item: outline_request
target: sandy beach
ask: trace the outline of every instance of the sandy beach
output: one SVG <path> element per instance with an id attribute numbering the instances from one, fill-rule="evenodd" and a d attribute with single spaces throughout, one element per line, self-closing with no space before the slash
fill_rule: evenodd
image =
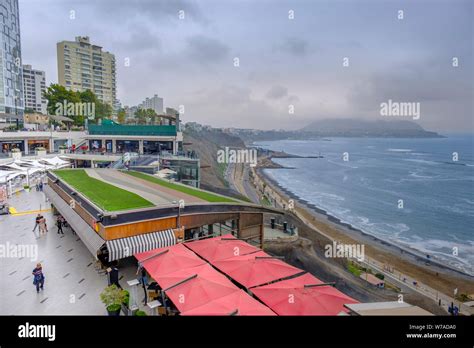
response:
<path id="1" fill-rule="evenodd" d="M 324 248 L 328 242 L 337 241 L 344 244 L 359 244 L 364 245 L 366 258 L 370 264 L 383 269 L 385 274 L 393 277 L 393 283 L 400 285 L 404 288 L 404 293 L 416 294 L 412 301 L 434 313 L 443 307 L 444 315 L 448 304 L 453 300 L 453 291 L 457 288 L 457 294 L 474 295 L 474 278 L 435 260 L 427 260 L 426 256 L 415 250 L 402 247 L 371 235 L 339 220 L 318 207 L 297 197 L 283 188 L 269 176 L 265 174 L 263 169 L 270 168 L 277 170 L 279 166 L 272 165 L 271 156 L 259 157 L 258 167 L 244 169 L 242 165 L 236 165 L 233 169 L 234 173 L 227 176 L 241 194 L 261 198 L 264 191 L 272 199 L 277 208 L 283 208 L 292 199 L 295 204 L 292 212 L 287 211 L 284 218 L 294 217 L 293 221 L 299 221 L 301 227 L 298 232 L 301 240 L 310 240 L 312 245 L 312 260 L 304 265 L 310 267 L 314 266 L 312 272 L 317 275 L 318 269 L 326 268 L 323 273 L 328 276 L 332 271 L 347 287 L 347 291 L 356 291 L 362 296 L 369 294 L 373 299 L 380 295 L 387 298 L 397 293 L 365 291 L 361 291 L 361 281 L 346 269 L 346 262 L 335 262 L 324 258 Z M 296 263 L 307 256 L 307 249 L 303 248 L 301 243 L 286 243 L 291 245 L 272 243 L 271 247 L 293 257 Z M 473 313 L 472 308 L 463 307 L 465 314 Z M 442 307 L 438 307 L 438 299 L 441 299 Z M 319 256 L 319 261 L 315 261 L 314 255 Z M 413 280 L 418 283 L 413 286 Z"/>
<path id="2" fill-rule="evenodd" d="M 300 199 L 280 186 L 260 169 L 256 170 L 257 176 L 265 182 L 268 190 L 272 190 L 286 202 L 293 198 L 295 205 L 295 213 L 312 225 L 316 231 L 322 233 L 332 239 L 347 244 L 364 244 L 366 255 L 393 270 L 409 276 L 447 295 L 451 295 L 456 287 L 459 293 L 474 294 L 474 278 L 459 271 L 449 268 L 431 259 L 430 263 L 414 250 L 407 250 L 363 232 L 348 225 L 329 215 L 323 210 Z M 305 235 L 299 234 L 303 237 L 311 239 L 311 235 Z"/>

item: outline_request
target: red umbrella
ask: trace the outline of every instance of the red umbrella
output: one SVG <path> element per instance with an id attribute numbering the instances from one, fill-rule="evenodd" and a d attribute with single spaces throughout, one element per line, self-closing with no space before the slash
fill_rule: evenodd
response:
<path id="1" fill-rule="evenodd" d="M 341 312 L 348 312 L 343 304 L 357 303 L 359 302 L 330 286 L 322 286 L 303 288 L 267 288 L 267 286 L 251 289 L 257 298 L 258 298 L 272 310 L 279 315 L 337 315 Z"/>
<path id="2" fill-rule="evenodd" d="M 233 279 L 247 288 L 249 288 L 267 283 L 303 272 L 303 271 L 284 262 L 278 259 L 270 257 L 269 255 L 262 251 L 254 253 L 235 257 L 229 259 L 212 262 L 214 266 Z"/>
<path id="3" fill-rule="evenodd" d="M 284 280 L 279 281 L 271 284 L 262 286 L 257 288 L 252 288 L 252 293 L 254 289 L 266 289 L 297 288 L 302 288 L 306 285 L 322 284 L 323 282 L 309 273 L 305 273 L 296 277 Z"/>
<path id="4" fill-rule="evenodd" d="M 168 289 L 164 289 L 166 294 L 174 304 L 180 312 L 185 312 L 205 304 L 209 302 L 237 291 L 239 289 L 229 281 L 226 277 L 208 276 L 200 274 L 195 274 L 195 275 L 179 282 Z M 215 269 L 214 273 L 218 273 Z"/>
<path id="5" fill-rule="evenodd" d="M 231 235 L 225 235 L 223 236 L 196 241 L 185 243 L 186 246 L 200 256 L 210 262 L 231 258 L 237 256 L 253 253 L 259 251 L 260 249 L 251 245 L 246 242 L 237 239 Z"/>
<path id="6" fill-rule="evenodd" d="M 160 248 L 145 252 L 136 254 L 134 255 L 137 259 L 154 279 L 160 276 L 171 273 L 178 270 L 195 267 L 201 265 L 206 264 L 206 262 L 200 258 L 190 250 L 181 244 L 177 244 L 169 247 Z"/>
<path id="7" fill-rule="evenodd" d="M 199 316 L 204 315 L 240 315 L 263 316 L 273 316 L 276 314 L 267 307 L 250 296 L 244 290 L 238 290 L 227 295 L 190 310 L 181 313 L 181 315 L 195 315 Z"/>
<path id="8" fill-rule="evenodd" d="M 162 289 L 166 289 L 196 274 L 209 280 L 212 280 L 218 282 L 226 283 L 228 280 L 225 275 L 217 271 L 211 266 L 207 263 L 194 267 L 186 268 L 162 275 L 157 276 L 155 279 Z"/>

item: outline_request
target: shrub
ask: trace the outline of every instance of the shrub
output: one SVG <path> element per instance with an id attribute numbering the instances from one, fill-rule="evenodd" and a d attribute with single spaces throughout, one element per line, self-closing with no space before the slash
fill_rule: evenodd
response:
<path id="1" fill-rule="evenodd" d="M 124 298 L 123 303 L 124 304 L 128 307 L 129 306 L 130 296 L 130 292 L 127 290 L 123 290 L 124 294 Z"/>
<path id="2" fill-rule="evenodd" d="M 375 276 L 380 279 L 383 280 L 384 280 L 385 275 L 384 277 L 384 275 L 380 273 L 376 273 Z"/>
<path id="3" fill-rule="evenodd" d="M 100 299 L 105 305 L 109 311 L 115 311 L 120 309 L 122 304 L 125 300 L 126 294 L 124 290 L 120 289 L 114 284 L 113 285 L 106 287 L 100 295 Z"/>
<path id="4" fill-rule="evenodd" d="M 147 316 L 147 315 L 144 311 L 140 310 L 138 310 L 135 314 L 135 316 Z"/>

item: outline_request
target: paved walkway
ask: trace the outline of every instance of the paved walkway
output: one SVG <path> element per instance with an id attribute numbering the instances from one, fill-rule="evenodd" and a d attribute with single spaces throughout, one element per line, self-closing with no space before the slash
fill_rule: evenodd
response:
<path id="1" fill-rule="evenodd" d="M 94 259 L 81 240 L 68 229 L 64 229 L 65 235 L 58 235 L 52 214 L 49 210 L 41 213 L 47 220 L 49 231 L 45 236 L 38 238 L 38 229 L 35 235 L 32 231 L 37 211 L 49 209 L 50 206 L 42 192 L 31 191 L 30 193 L 22 192 L 9 199 L 9 204 L 16 209 L 19 215 L 0 215 L 0 246 L 20 246 L 28 249 L 37 248 L 38 256 L 37 260 L 31 260 L 30 256 L 26 257 L 14 257 L 10 253 L 0 259 L 0 315 L 106 315 L 106 311 L 99 297 L 100 292 L 107 286 L 107 277 L 98 273 L 94 267 Z M 46 276 L 44 290 L 38 294 L 32 282 L 32 277 L 31 273 L 37 262 L 41 262 Z M 120 282 L 124 289 L 129 289 L 125 281 L 135 278 L 135 268 L 131 265 L 120 269 L 120 273 L 123 277 Z"/>

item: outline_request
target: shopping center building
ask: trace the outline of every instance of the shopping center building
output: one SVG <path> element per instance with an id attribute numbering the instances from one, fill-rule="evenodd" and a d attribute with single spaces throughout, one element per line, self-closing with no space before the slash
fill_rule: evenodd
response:
<path id="1" fill-rule="evenodd" d="M 171 245 L 189 240 L 230 233 L 239 238 L 261 247 L 263 242 L 264 220 L 264 213 L 277 215 L 281 212 L 181 184 L 169 182 L 148 174 L 131 171 L 121 171 L 110 169 L 78 169 L 52 171 L 48 172 L 48 185 L 44 190 L 55 210 L 65 218 L 93 255 L 105 264 L 129 257 L 136 253 Z"/>

